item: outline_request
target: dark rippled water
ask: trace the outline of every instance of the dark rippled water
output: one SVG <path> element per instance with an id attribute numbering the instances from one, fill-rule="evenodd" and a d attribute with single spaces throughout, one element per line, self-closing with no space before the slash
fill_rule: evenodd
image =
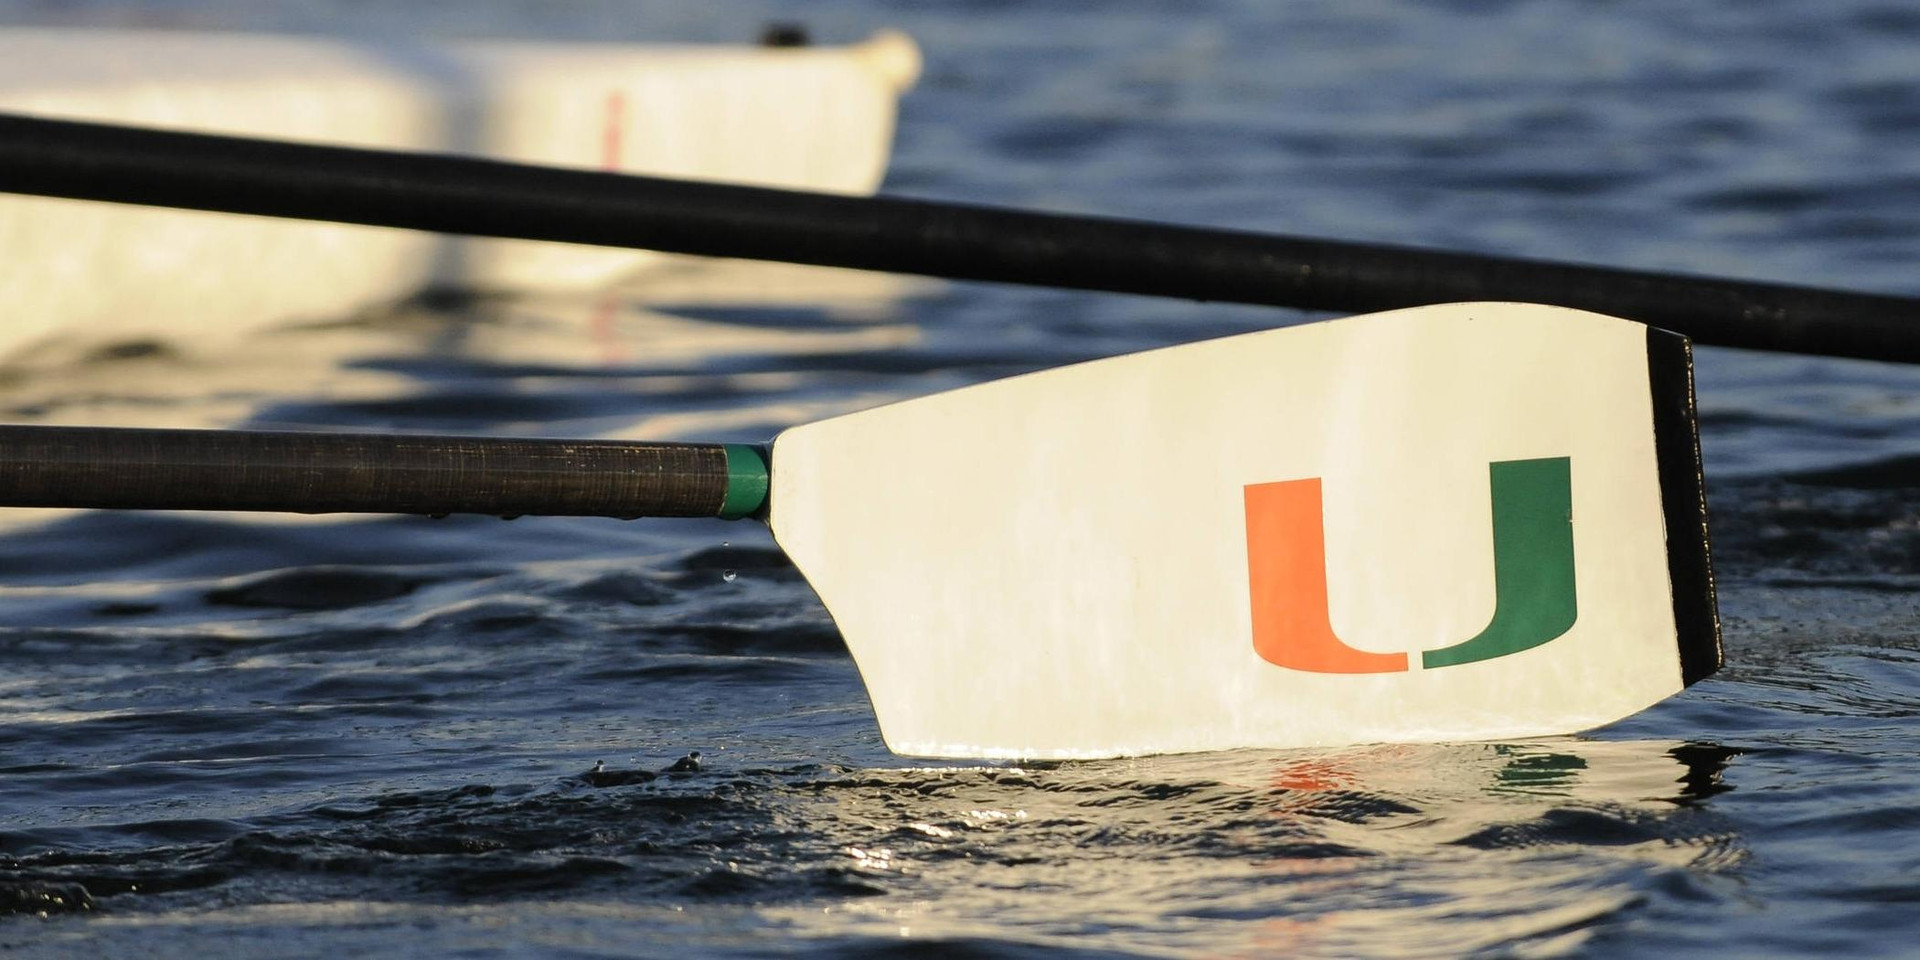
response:
<path id="1" fill-rule="evenodd" d="M 487 519 L 249 520 L 187 515 L 14 515 L 0 529 L 0 946 L 45 956 L 740 955 L 1214 956 L 1511 954 L 1904 955 L 1920 938 L 1920 371 L 1891 366 L 1705 350 L 1700 358 L 1704 434 L 1729 662 L 1722 674 L 1640 716 L 1586 736 L 1525 742 L 1190 756 L 1054 765 L 945 767 L 893 759 L 881 745 L 853 666 L 819 605 L 759 530 L 745 525 Z M 768 20 L 805 18 L 828 40 L 901 25 L 928 48 L 929 74 L 906 103 L 892 188 L 900 192 L 1920 293 L 1920 15 L 1894 2 L 1336 3 L 638 3 L 413 5 L 5 0 L 6 21 L 739 40 Z M 155 343 L 4 378 L 0 409 L 8 419 L 759 439 L 792 422 L 1036 367 L 1301 319 L 1291 314 L 1036 291 L 894 283 L 812 271 L 685 267 L 601 296 L 448 303 L 257 336 L 220 348 Z M 704 770 L 661 772 L 696 749 Z"/>

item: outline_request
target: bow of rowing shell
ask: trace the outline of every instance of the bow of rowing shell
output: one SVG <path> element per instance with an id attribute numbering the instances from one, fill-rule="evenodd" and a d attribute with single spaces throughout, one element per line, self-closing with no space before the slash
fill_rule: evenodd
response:
<path id="1" fill-rule="evenodd" d="M 854 46 L 794 49 L 501 42 L 444 47 L 274 37 L 157 32 L 0 30 L 0 110 L 362 146 L 479 154 L 518 161 L 851 193 L 869 193 L 879 185 L 890 152 L 897 97 L 917 79 L 920 55 L 910 39 L 890 31 Z M 6 196 L 0 198 L 0 297 L 0 361 L 14 359 L 78 331 L 87 340 L 160 335 L 189 342 L 297 320 L 335 318 L 429 288 L 513 289 L 593 286 L 646 264 L 653 254 L 565 245 L 437 237 L 400 231 Z"/>

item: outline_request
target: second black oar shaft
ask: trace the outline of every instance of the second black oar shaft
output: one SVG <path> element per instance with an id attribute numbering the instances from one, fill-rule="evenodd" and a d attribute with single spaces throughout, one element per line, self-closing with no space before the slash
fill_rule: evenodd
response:
<path id="1" fill-rule="evenodd" d="M 625 442 L 445 436 L 21 426 L 0 426 L 0 506 L 239 511 L 598 516 L 625 518 L 656 516 L 740 518 L 762 507 L 768 487 L 767 463 L 758 448 L 744 445 Z"/>
<path id="2" fill-rule="evenodd" d="M 1387 246 L 886 198 L 848 197 L 520 165 L 480 159 L 308 145 L 0 115 L 0 191 L 428 230 L 839 266 L 926 275 L 1336 311 L 1370 311 L 1444 302 L 1509 299 L 1588 309 L 1674 330 L 1707 344 L 1920 363 L 1920 299 Z"/>

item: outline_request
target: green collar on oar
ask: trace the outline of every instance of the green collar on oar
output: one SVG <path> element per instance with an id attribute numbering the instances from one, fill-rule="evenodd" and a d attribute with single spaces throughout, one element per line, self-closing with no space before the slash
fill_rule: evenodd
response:
<path id="1" fill-rule="evenodd" d="M 765 505 L 770 483 L 767 459 L 762 447 L 745 444 L 725 444 L 727 483 L 725 495 L 717 514 L 721 519 L 736 520 L 755 515 Z"/>

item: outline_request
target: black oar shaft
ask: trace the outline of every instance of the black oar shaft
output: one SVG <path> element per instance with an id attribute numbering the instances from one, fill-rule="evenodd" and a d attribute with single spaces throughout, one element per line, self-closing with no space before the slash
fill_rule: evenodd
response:
<path id="1" fill-rule="evenodd" d="M 759 506 L 740 504 L 740 489 L 729 504 L 730 458 L 737 477 L 742 448 L 716 444 L 641 443 L 476 437 L 21 426 L 0 426 L 0 506 L 240 511 L 603 516 L 612 517 L 741 515 Z"/>
<path id="2" fill-rule="evenodd" d="M 1443 302 L 1495 299 L 1557 304 L 1613 314 L 1681 332 L 1710 345 L 1920 362 L 1920 299 L 1365 244 L 885 198 L 859 198 L 526 166 L 479 159 L 307 145 L 17 117 L 0 117 L 0 191 L 430 230 L 829 265 L 928 275 L 1336 311 L 1365 311 Z"/>

